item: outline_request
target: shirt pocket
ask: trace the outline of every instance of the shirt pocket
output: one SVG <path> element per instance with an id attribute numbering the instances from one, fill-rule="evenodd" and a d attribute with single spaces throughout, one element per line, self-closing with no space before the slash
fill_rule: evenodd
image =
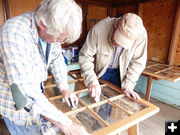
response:
<path id="1" fill-rule="evenodd" d="M 97 52 L 96 61 L 97 65 L 99 65 L 99 67 L 104 67 L 109 64 L 111 56 L 111 53 L 109 52 L 103 51 L 105 52 L 102 51 L 98 53 Z"/>

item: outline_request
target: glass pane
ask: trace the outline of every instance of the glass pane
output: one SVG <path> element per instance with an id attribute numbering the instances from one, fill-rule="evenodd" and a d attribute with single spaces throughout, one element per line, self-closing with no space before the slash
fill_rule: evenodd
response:
<path id="1" fill-rule="evenodd" d="M 103 86 L 105 87 L 102 87 L 102 92 L 105 97 L 110 97 L 108 98 L 113 97 L 121 94 L 117 92 L 111 88 L 107 86 Z"/>
<path id="2" fill-rule="evenodd" d="M 89 92 L 85 92 L 80 94 L 79 93 L 79 97 L 82 102 L 87 105 L 89 105 L 93 103 L 96 103 L 94 99 L 95 98 L 92 98 L 89 94 Z M 104 99 L 100 97 L 100 101 L 104 100 Z"/>
<path id="3" fill-rule="evenodd" d="M 62 102 L 61 100 L 55 100 L 50 102 L 54 105 L 60 110 L 64 113 L 72 110 L 73 109 L 69 107 L 66 102 Z M 82 107 L 79 103 L 77 107 L 78 108 Z"/>
<path id="4" fill-rule="evenodd" d="M 131 99 L 125 96 L 120 98 L 119 98 L 116 100 L 112 102 L 114 102 L 127 111 L 128 113 L 133 114 L 142 110 L 147 106 L 145 106 L 143 105 L 134 101 Z"/>
<path id="5" fill-rule="evenodd" d="M 104 125 L 99 122 L 95 117 L 86 110 L 78 113 L 77 113 L 75 117 L 82 123 L 83 126 L 84 124 L 84 128 L 85 126 L 87 130 L 90 134 L 91 133 L 102 128 L 104 128 Z"/>
<path id="6" fill-rule="evenodd" d="M 98 114 L 105 122 L 106 120 L 106 123 L 111 124 L 112 124 L 128 117 L 128 114 L 127 114 L 121 110 L 116 107 L 115 107 L 112 105 L 108 103 L 104 103 L 106 104 L 103 104 L 97 107 L 94 107 L 92 108 L 94 112 Z"/>

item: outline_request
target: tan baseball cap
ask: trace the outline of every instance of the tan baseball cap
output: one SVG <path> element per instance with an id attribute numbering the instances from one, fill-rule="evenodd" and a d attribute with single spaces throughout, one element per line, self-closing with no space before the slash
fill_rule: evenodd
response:
<path id="1" fill-rule="evenodd" d="M 143 29 L 144 26 L 143 25 L 142 19 L 137 15 L 133 13 L 127 13 L 123 15 L 119 20 L 119 25 L 116 31 L 114 38 L 115 42 L 119 44 L 122 47 L 126 49 L 127 49 L 131 48 L 135 40 L 139 34 Z"/>

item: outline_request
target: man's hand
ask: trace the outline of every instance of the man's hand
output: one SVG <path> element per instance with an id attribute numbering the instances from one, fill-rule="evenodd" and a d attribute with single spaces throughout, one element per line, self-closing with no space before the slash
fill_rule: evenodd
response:
<path id="1" fill-rule="evenodd" d="M 100 85 L 91 85 L 88 89 L 92 97 L 94 97 L 96 102 L 98 102 L 100 99 L 99 98 L 101 94 L 101 89 Z"/>
<path id="2" fill-rule="evenodd" d="M 141 97 L 137 94 L 139 93 L 134 92 L 133 90 L 123 89 L 123 93 L 128 97 L 133 97 L 135 99 L 139 100 L 140 98 Z"/>
<path id="3" fill-rule="evenodd" d="M 58 127 L 63 131 L 65 135 L 90 135 L 85 129 L 85 128 L 78 124 L 74 123 L 72 123 L 72 124 L 68 126 L 64 126 L 60 124 Z"/>
<path id="4" fill-rule="evenodd" d="M 62 94 L 69 107 L 71 106 L 72 103 L 72 108 L 76 108 L 78 103 L 78 98 L 76 96 L 71 90 L 67 89 L 68 90 L 62 90 Z"/>
<path id="5" fill-rule="evenodd" d="M 92 135 L 88 133 L 88 132 L 84 129 L 85 128 L 80 125 L 72 122 L 71 124 L 67 126 L 63 125 L 60 123 L 49 118 L 45 116 L 41 115 L 41 118 L 42 116 L 45 120 L 46 119 L 55 125 L 63 131 L 65 135 Z"/>

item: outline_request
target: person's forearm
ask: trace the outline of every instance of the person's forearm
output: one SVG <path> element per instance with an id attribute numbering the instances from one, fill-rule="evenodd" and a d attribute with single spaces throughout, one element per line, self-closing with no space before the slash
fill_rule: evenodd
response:
<path id="1" fill-rule="evenodd" d="M 41 117 L 49 121 L 55 125 L 62 130 L 62 126 L 64 126 L 58 122 L 51 119 L 43 115 L 41 115 Z"/>
<path id="2" fill-rule="evenodd" d="M 31 112 L 31 114 L 36 116 L 36 115 L 40 114 L 49 118 L 62 124 L 62 125 L 66 125 L 67 126 L 71 124 L 73 122 L 62 112 L 60 111 L 62 110 L 58 110 L 54 105 L 50 103 L 48 99 L 43 95 L 41 95 L 43 94 L 39 95 L 39 99 L 36 99 L 34 104 L 32 106 L 30 114 Z"/>

